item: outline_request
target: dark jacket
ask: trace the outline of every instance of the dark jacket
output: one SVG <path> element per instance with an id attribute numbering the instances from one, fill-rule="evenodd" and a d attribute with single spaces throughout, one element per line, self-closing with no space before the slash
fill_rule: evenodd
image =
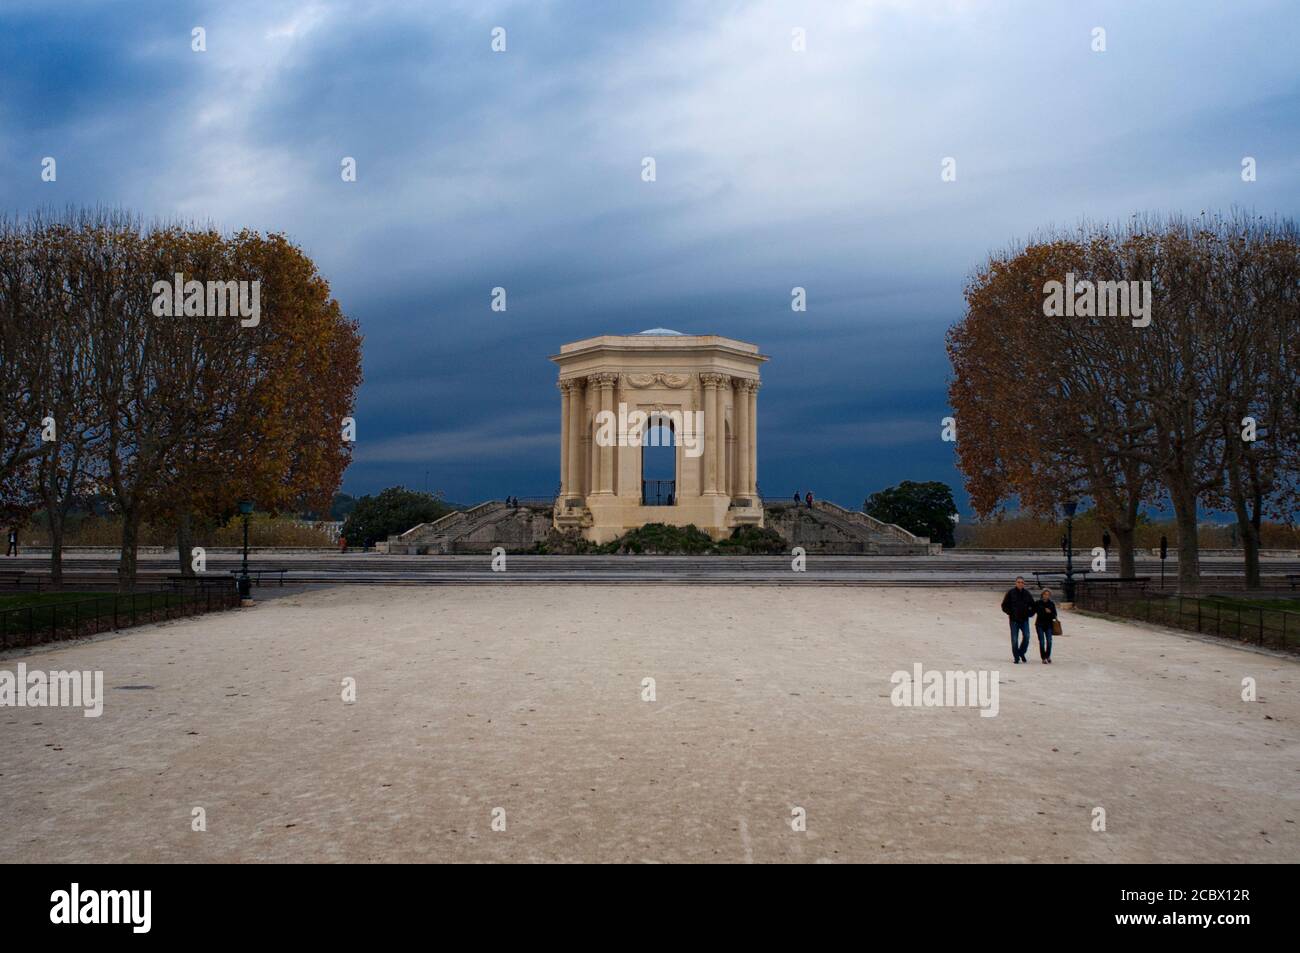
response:
<path id="1" fill-rule="evenodd" d="M 1027 621 L 1034 611 L 1036 604 L 1032 595 L 1025 589 L 1019 589 L 1012 587 L 1006 594 L 1002 602 L 1001 609 L 1014 621 L 1018 623 Z"/>
<path id="2" fill-rule="evenodd" d="M 1050 629 L 1052 622 L 1058 618 L 1057 605 L 1051 600 L 1034 600 L 1033 607 L 1036 614 L 1035 625 L 1040 628 Z"/>

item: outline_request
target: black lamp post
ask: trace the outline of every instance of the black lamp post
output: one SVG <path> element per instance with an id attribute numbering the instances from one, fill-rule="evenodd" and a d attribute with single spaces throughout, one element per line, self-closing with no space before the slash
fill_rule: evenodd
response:
<path id="1" fill-rule="evenodd" d="M 1072 552 L 1073 548 L 1072 537 L 1072 521 L 1077 509 L 1077 501 L 1070 500 L 1062 504 L 1062 508 L 1067 520 L 1066 549 L 1066 572 L 1063 586 L 1065 602 L 1073 603 L 1075 599 L 1075 585 L 1073 574 Z"/>
<path id="2" fill-rule="evenodd" d="M 251 583 L 248 571 L 248 545 L 249 518 L 253 511 L 254 504 L 252 500 L 243 500 L 238 503 L 239 510 L 243 517 L 243 554 L 241 572 L 238 582 L 238 590 L 241 601 L 251 600 Z"/>

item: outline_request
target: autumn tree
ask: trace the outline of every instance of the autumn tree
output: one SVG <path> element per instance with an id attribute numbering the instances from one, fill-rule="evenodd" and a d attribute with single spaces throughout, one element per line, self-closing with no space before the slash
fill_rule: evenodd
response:
<path id="1" fill-rule="evenodd" d="M 1220 422 L 1222 482 L 1211 490 L 1210 504 L 1234 512 L 1243 549 L 1247 586 L 1260 585 L 1260 546 L 1263 519 L 1288 519 L 1297 509 L 1297 479 L 1300 448 L 1300 368 L 1297 364 L 1300 311 L 1297 292 L 1300 287 L 1300 245 L 1295 228 L 1287 224 L 1242 220 L 1221 245 L 1220 299 L 1227 304 L 1219 319 L 1232 328 L 1233 344 L 1215 355 L 1212 365 L 1216 386 L 1227 394 Z"/>
<path id="2" fill-rule="evenodd" d="M 34 464 L 34 482 L 50 534 L 52 586 L 57 589 L 62 585 L 62 550 L 66 523 L 71 506 L 93 493 L 101 464 L 106 422 L 94 395 L 94 355 L 87 312 L 81 306 L 80 238 L 83 230 L 66 222 L 40 220 L 29 236 L 33 283 L 38 303 L 32 315 L 46 360 L 31 364 L 29 371 L 41 378 L 49 421 L 47 450 Z M 78 217 L 83 225 L 91 226 L 110 220 L 113 216 L 98 212 Z"/>
<path id="3" fill-rule="evenodd" d="M 190 527 L 197 522 L 224 522 L 241 499 L 253 499 L 261 509 L 272 512 L 327 508 L 350 460 L 352 446 L 344 427 L 361 379 L 360 336 L 329 293 L 329 286 L 308 257 L 282 235 L 265 236 L 247 230 L 225 240 L 214 234 L 193 236 L 185 264 L 197 274 L 233 276 L 259 285 L 260 316 L 256 326 L 219 318 L 197 327 L 188 352 L 179 355 L 175 370 L 201 399 L 190 407 L 184 438 L 157 496 L 156 516 L 176 524 L 182 573 L 190 571 Z"/>
<path id="4" fill-rule="evenodd" d="M 33 228 L 29 223 L 0 218 L 0 415 L 0 513 L 8 524 L 30 510 L 35 500 L 29 466 L 48 450 L 41 438 L 45 396 L 44 375 L 38 372 L 47 358 L 39 325 L 35 317 L 39 302 L 32 264 Z"/>
<path id="5" fill-rule="evenodd" d="M 0 442 L 0 505 L 9 513 L 43 500 L 54 539 L 53 573 L 57 581 L 63 521 L 73 500 L 92 489 L 104 491 L 123 522 L 118 586 L 127 591 L 135 585 L 139 530 L 144 521 L 170 521 L 177 526 L 181 566 L 190 568 L 187 528 L 195 521 L 221 522 L 241 498 L 252 497 L 266 510 L 327 509 L 351 456 L 344 426 L 361 379 L 360 338 L 356 325 L 345 317 L 311 260 L 285 237 L 246 231 L 227 236 L 213 229 L 167 224 L 145 227 L 128 214 L 94 212 L 0 224 L 0 384 L 6 418 Z M 173 294 L 175 275 L 181 275 L 182 294 Z M 257 311 L 243 313 L 251 298 Z"/>
<path id="6" fill-rule="evenodd" d="M 954 375 L 949 394 L 958 418 L 958 461 L 978 512 L 989 513 L 1015 496 L 1031 510 L 1047 510 L 1052 499 L 1086 494 L 1118 538 L 1122 575 L 1132 575 L 1132 534 L 1141 506 L 1161 495 L 1171 501 L 1178 529 L 1179 585 L 1194 589 L 1199 580 L 1197 529 L 1200 506 L 1231 499 L 1245 536 L 1253 532 L 1256 569 L 1260 514 L 1268 501 L 1286 507 L 1286 487 L 1294 485 L 1293 425 L 1287 410 L 1296 400 L 1292 342 L 1297 330 L 1294 229 L 1287 223 L 1263 223 L 1238 216 L 1227 220 L 1136 220 L 1124 229 L 1081 229 L 1078 234 L 1049 236 L 991 259 L 967 287 L 967 315 L 948 335 Z M 1267 443 L 1243 449 L 1238 428 L 1253 407 L 1269 421 Z M 1047 304 L 1051 286 L 1070 288 L 1071 306 L 1068 314 Z M 1098 307 L 1105 287 L 1110 307 Z M 1116 314 L 1116 300 L 1132 305 Z"/>
<path id="7" fill-rule="evenodd" d="M 1133 425 L 1134 399 L 1117 390 L 1113 370 L 1086 352 L 1075 357 L 1074 376 L 1061 375 L 1063 355 L 1088 338 L 1069 325 L 1046 322 L 1043 315 L 1043 285 L 1068 273 L 1086 274 L 1089 246 L 1066 238 L 1034 243 L 1021 251 L 993 257 L 966 287 L 967 317 L 948 333 L 948 349 L 954 372 L 948 393 L 957 418 L 957 463 L 978 516 L 990 516 L 1014 499 L 1027 511 L 1052 516 L 1062 501 L 1087 496 L 1115 537 L 1122 576 L 1134 575 L 1134 536 L 1142 505 L 1153 498 L 1147 467 L 1120 451 L 1142 436 L 1142 427 Z"/>

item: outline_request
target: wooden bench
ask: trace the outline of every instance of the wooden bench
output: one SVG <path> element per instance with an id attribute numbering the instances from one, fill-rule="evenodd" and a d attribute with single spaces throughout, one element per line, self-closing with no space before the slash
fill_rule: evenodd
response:
<path id="1" fill-rule="evenodd" d="M 284 586 L 285 573 L 290 570 L 286 567 L 249 567 L 248 574 L 254 578 L 254 584 L 261 588 L 261 578 L 263 574 L 274 574 L 278 573 L 280 579 L 279 583 L 280 587 Z M 230 573 L 237 579 L 243 574 L 243 570 L 231 570 Z"/>
<path id="2" fill-rule="evenodd" d="M 21 589 L 26 574 L 26 570 L 16 569 L 5 569 L 0 571 L 0 579 L 12 583 L 12 588 Z M 37 591 L 39 591 L 40 581 L 39 575 L 32 577 Z"/>
<path id="3" fill-rule="evenodd" d="M 165 577 L 173 589 L 181 589 L 187 587 L 210 586 L 220 586 L 229 585 L 230 577 L 221 573 L 202 573 L 200 574 L 170 574 Z"/>
<path id="4" fill-rule="evenodd" d="M 1059 577 L 1063 584 L 1066 574 L 1064 570 L 1042 570 L 1038 571 L 1030 571 L 1035 578 L 1036 584 L 1040 590 L 1043 586 L 1042 577 Z M 1090 570 L 1075 570 L 1072 575 L 1076 582 L 1084 582 Z"/>

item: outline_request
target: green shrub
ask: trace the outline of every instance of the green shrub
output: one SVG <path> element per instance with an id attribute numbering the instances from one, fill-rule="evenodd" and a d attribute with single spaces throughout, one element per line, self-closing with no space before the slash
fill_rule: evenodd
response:
<path id="1" fill-rule="evenodd" d="M 675 554 L 696 555 L 714 552 L 714 544 L 712 538 L 692 524 L 683 527 L 671 526 L 661 523 L 648 523 L 601 547 L 601 552 L 627 554 L 657 554 L 662 555 Z"/>
<path id="2" fill-rule="evenodd" d="M 745 526 L 736 527 L 729 538 L 715 544 L 715 551 L 726 554 L 755 554 L 778 555 L 787 552 L 788 545 L 780 533 L 769 527 Z"/>

